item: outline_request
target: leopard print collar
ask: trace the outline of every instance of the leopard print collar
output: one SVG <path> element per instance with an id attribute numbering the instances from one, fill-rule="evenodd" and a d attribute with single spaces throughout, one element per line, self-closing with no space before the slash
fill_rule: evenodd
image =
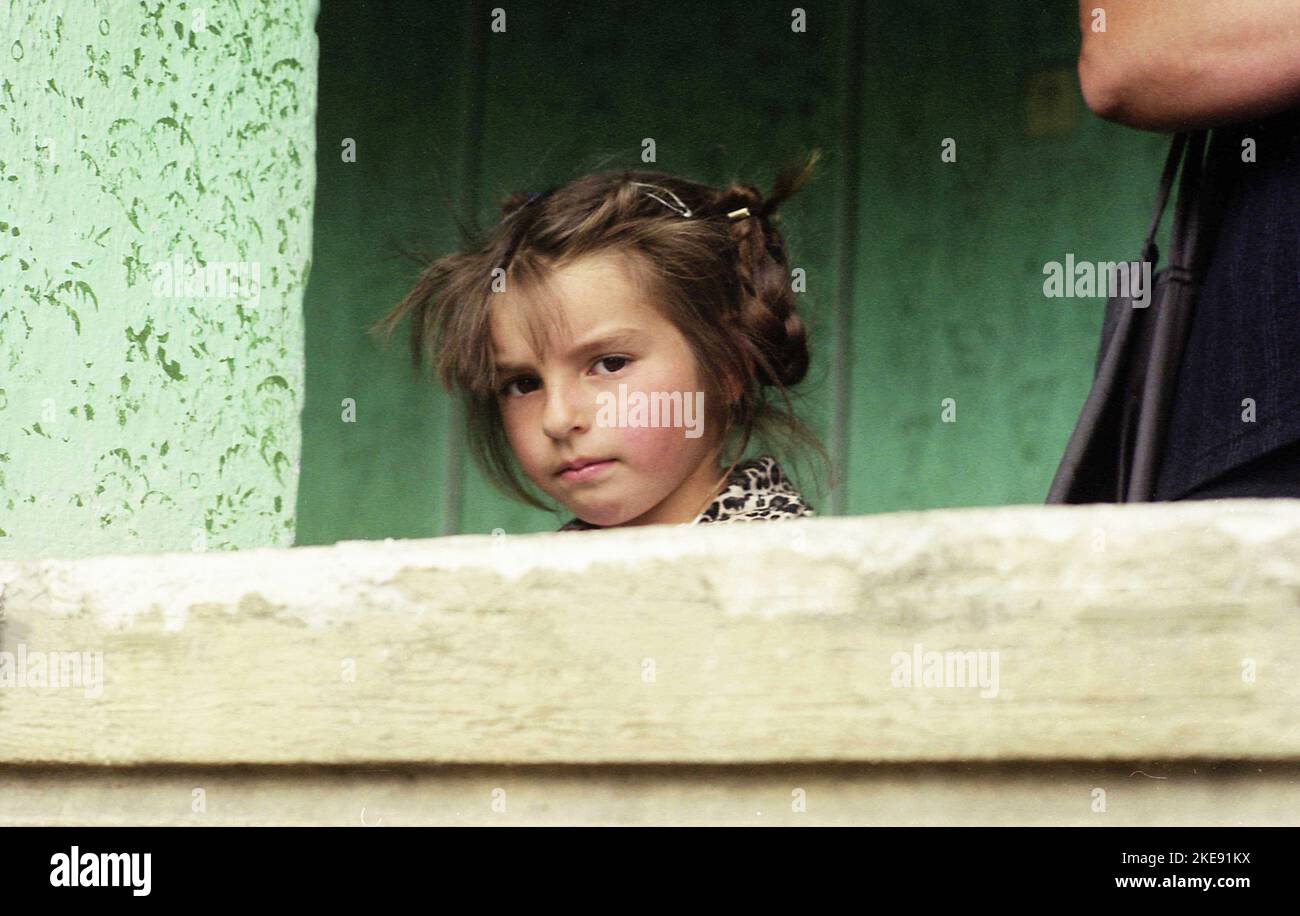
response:
<path id="1" fill-rule="evenodd" d="M 691 524 L 730 522 L 765 521 L 785 518 L 813 516 L 815 512 L 789 480 L 775 458 L 770 455 L 762 455 L 738 464 L 727 477 L 722 489 L 708 507 L 701 512 Z M 593 525 L 575 517 L 561 527 L 559 531 L 599 529 L 603 526 Z"/>

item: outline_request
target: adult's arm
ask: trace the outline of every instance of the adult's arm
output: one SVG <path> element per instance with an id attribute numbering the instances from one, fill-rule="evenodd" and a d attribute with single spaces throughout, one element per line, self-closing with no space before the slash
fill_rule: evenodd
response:
<path id="1" fill-rule="evenodd" d="M 1207 127 L 1266 116 L 1300 105 L 1300 0 L 1079 0 L 1080 24 L 1083 40 L 1078 66 L 1083 95 L 1090 109 L 1103 118 L 1137 128 L 1160 131 Z M 1095 10 L 1105 10 L 1105 31 L 1094 31 Z"/>

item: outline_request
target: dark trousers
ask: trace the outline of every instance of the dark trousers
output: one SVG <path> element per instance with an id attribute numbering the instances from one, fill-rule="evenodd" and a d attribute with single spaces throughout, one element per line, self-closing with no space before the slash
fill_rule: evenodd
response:
<path id="1" fill-rule="evenodd" d="M 1300 498 L 1300 440 L 1272 450 L 1193 489 L 1177 499 L 1184 500 L 1284 497 Z"/>

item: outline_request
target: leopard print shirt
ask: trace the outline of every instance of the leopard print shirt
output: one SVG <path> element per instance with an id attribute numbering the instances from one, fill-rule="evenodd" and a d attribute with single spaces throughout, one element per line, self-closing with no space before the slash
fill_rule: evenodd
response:
<path id="1" fill-rule="evenodd" d="M 813 516 L 815 512 L 789 480 L 774 457 L 770 455 L 762 455 L 737 465 L 728 476 L 718 496 L 690 524 L 761 521 Z M 585 530 L 600 530 L 602 526 L 593 525 L 575 517 L 561 527 L 558 531 Z"/>

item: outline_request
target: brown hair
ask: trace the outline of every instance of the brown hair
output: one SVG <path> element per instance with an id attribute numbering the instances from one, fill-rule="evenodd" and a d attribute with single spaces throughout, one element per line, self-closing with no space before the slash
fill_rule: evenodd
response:
<path id="1" fill-rule="evenodd" d="M 465 250 L 431 260 L 407 295 L 370 330 L 388 340 L 402 319 L 411 316 L 410 351 L 417 376 L 426 360 L 435 365 L 443 388 L 462 397 L 471 452 L 483 473 L 502 491 L 538 509 L 555 511 L 530 491 L 520 476 L 501 421 L 489 321 L 495 268 L 510 287 L 537 292 L 538 317 L 561 313 L 547 304 L 548 274 L 586 255 L 620 253 L 654 291 L 653 302 L 686 338 L 706 380 L 706 405 L 726 404 L 721 443 L 735 432 L 740 440 L 726 464 L 740 461 L 752 439 L 807 447 L 830 469 L 828 452 L 795 414 L 789 389 L 803 380 L 810 366 L 806 326 L 796 311 L 785 244 L 774 224 L 780 220 L 774 210 L 807 182 L 821 153 L 817 151 L 781 170 L 767 198 L 750 184 L 733 183 L 721 189 L 652 170 L 610 170 L 587 174 L 539 194 L 514 193 L 502 204 L 503 219 L 485 233 L 474 231 Z M 751 215 L 732 218 L 727 214 L 746 207 Z M 767 389 L 776 389 L 784 403 L 775 403 Z M 648 192 L 633 181 L 658 186 Z M 683 203 L 690 217 L 676 210 Z"/>

